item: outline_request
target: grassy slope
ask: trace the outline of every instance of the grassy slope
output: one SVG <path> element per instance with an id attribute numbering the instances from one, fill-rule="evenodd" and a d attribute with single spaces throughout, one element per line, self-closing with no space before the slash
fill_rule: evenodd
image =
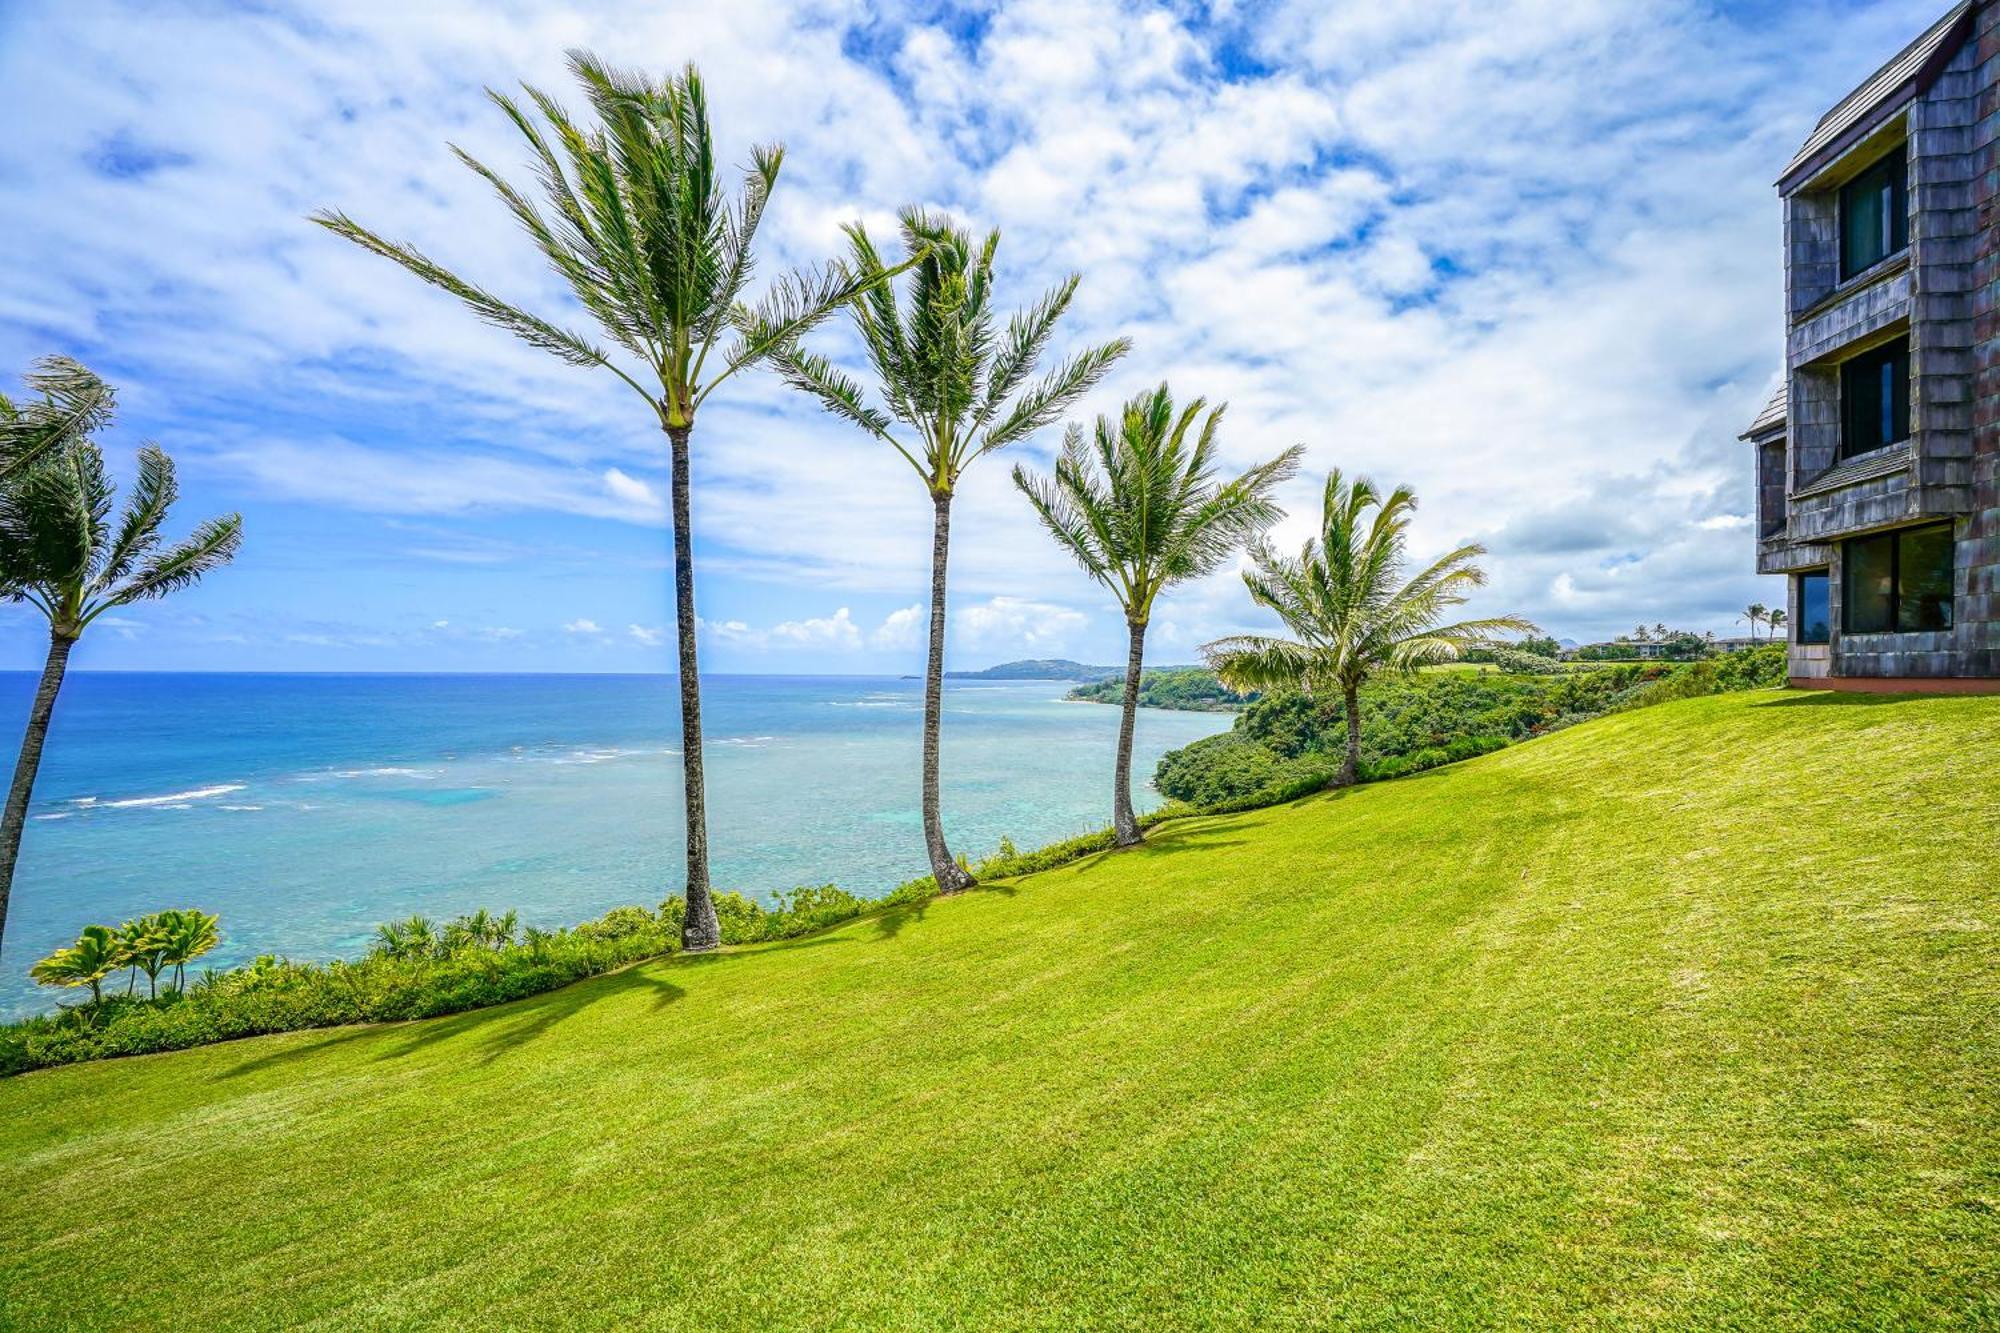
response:
<path id="1" fill-rule="evenodd" d="M 1770 1325 L 2000 1318 L 2000 776 L 2000 699 L 1907 701 L 1764 694 L 1694 701 L 1610 719 L 1447 770 L 1282 809 L 1179 826 L 1151 847 L 786 946 L 647 967 L 498 1010 L 394 1028 L 303 1034 L 28 1076 L 0 1085 L 0 1311 L 15 1322 L 404 1324 L 471 1316 L 485 1323 L 1175 1324 L 1272 1322 Z"/>

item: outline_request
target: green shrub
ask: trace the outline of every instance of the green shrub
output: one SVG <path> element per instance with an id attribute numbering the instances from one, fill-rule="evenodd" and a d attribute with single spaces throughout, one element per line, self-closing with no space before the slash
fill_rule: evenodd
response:
<path id="1" fill-rule="evenodd" d="M 1505 673 L 1521 675 L 1554 675 L 1564 673 L 1564 668 L 1550 656 L 1504 647 L 1496 647 L 1491 652 L 1491 661 Z"/>
<path id="2" fill-rule="evenodd" d="M 620 908 L 571 930 L 531 933 L 519 943 L 464 947 L 455 952 L 400 956 L 377 951 L 355 962 L 297 963 L 267 955 L 228 971 L 206 970 L 187 991 L 165 990 L 158 999 L 121 996 L 0 1026 L 0 1074 L 88 1059 L 171 1050 L 248 1036 L 353 1023 L 431 1017 L 518 999 L 677 949 L 679 937 L 642 908 Z M 476 913 L 460 921 L 482 925 L 490 939 L 513 933 L 508 918 Z"/>

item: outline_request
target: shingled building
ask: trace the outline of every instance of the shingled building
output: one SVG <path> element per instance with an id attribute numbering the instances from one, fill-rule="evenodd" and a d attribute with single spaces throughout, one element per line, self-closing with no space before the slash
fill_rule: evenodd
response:
<path id="1" fill-rule="evenodd" d="M 1824 116 L 1776 183 L 1783 202 L 1787 311 L 1785 373 L 1777 392 L 1744 435 L 1757 452 L 1758 572 L 1789 575 L 1790 674 L 1795 682 L 1852 689 L 2000 690 L 2000 142 L 2000 0 L 1965 0 Z"/>

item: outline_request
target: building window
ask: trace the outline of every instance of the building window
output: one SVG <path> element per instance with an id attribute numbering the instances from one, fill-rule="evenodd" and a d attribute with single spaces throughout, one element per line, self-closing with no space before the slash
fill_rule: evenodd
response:
<path id="1" fill-rule="evenodd" d="M 1908 247 L 1907 172 L 1904 146 L 1900 145 L 1840 189 L 1840 220 L 1841 274 L 1843 281 Z"/>
<path id="2" fill-rule="evenodd" d="M 1830 642 L 1830 579 L 1828 573 L 1821 571 L 1798 575 L 1796 581 L 1796 610 L 1792 621 L 1794 642 L 1803 645 L 1824 645 Z"/>
<path id="3" fill-rule="evenodd" d="M 1951 630 L 1953 622 L 1954 545 L 1952 526 L 1947 523 L 1897 531 L 1846 542 L 1843 548 L 1844 591 L 1842 632 L 1854 634 Z"/>
<path id="4" fill-rule="evenodd" d="M 1841 456 L 1845 459 L 1906 440 L 1909 435 L 1909 341 L 1907 335 L 1854 357 L 1840 366 L 1842 423 Z"/>

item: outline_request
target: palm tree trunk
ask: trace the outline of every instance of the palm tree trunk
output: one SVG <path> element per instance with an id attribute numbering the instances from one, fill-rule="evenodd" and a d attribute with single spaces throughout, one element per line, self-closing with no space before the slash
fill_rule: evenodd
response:
<path id="1" fill-rule="evenodd" d="M 1139 693 L 1141 685 L 1145 623 L 1128 621 L 1129 647 L 1114 776 L 1114 843 L 1118 846 L 1130 846 L 1143 842 L 1143 836 L 1136 822 L 1131 803 L 1131 761 Z"/>
<path id="2" fill-rule="evenodd" d="M 973 886 L 974 878 L 953 859 L 942 832 L 940 809 L 940 741 L 946 621 L 946 601 L 951 493 L 934 491 L 934 531 L 929 639 L 926 674 L 922 762 L 922 822 L 932 872 L 940 894 L 950 894 Z"/>
<path id="3" fill-rule="evenodd" d="M 696 639 L 690 499 L 690 427 L 668 427 L 671 448 L 671 502 L 673 530 L 679 689 L 681 707 L 686 839 L 686 906 L 682 930 L 682 950 L 691 953 L 711 951 L 720 944 L 719 927 L 710 891 L 705 816 L 704 762 Z"/>
<path id="4" fill-rule="evenodd" d="M 1344 760 L 1336 785 L 1346 787 L 1355 784 L 1358 779 L 1358 769 L 1360 749 L 1360 724 L 1357 687 L 1349 685 L 1343 687 L 1343 698 L 1346 732 L 1346 744 Z"/>
<path id="5" fill-rule="evenodd" d="M 4 937 L 5 923 L 19 847 L 53 709 L 66 669 L 66 663 L 76 638 L 52 631 L 45 665 L 31 709 L 3 815 L 0 815 L 0 937 Z"/>

